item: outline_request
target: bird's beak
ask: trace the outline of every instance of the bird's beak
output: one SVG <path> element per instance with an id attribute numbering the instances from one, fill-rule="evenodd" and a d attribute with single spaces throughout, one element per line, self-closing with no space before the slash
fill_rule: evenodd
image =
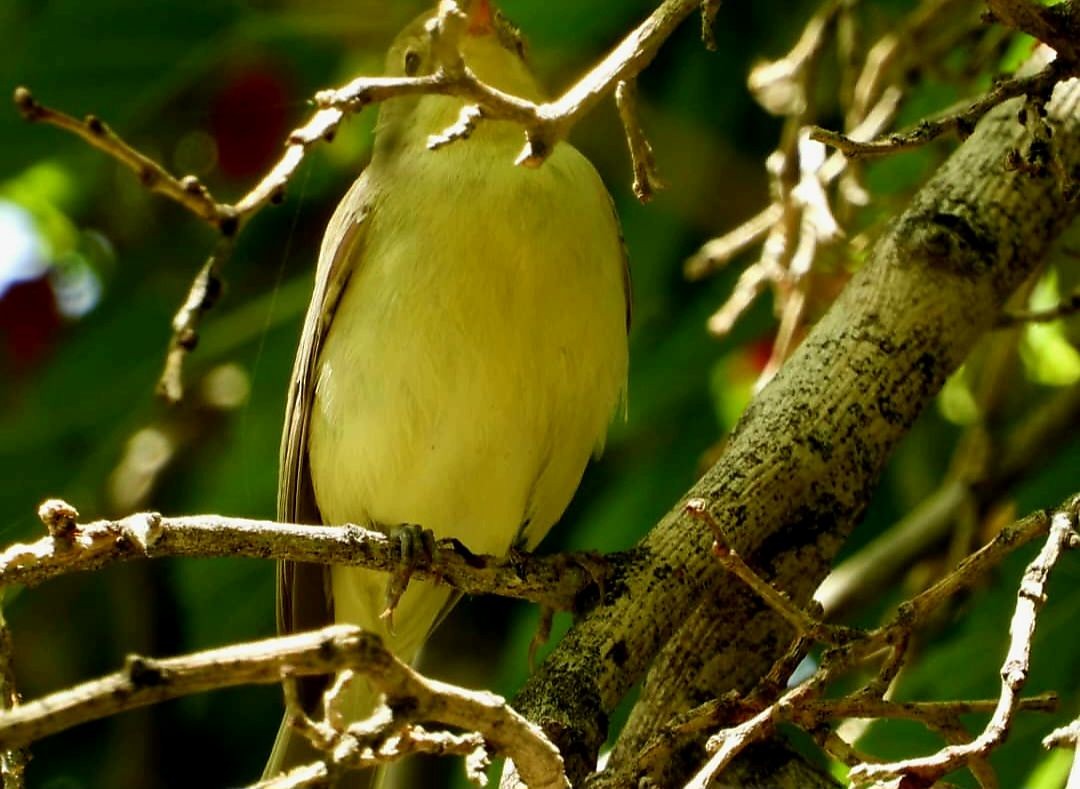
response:
<path id="1" fill-rule="evenodd" d="M 472 0 L 468 13 L 468 33 L 472 35 L 486 35 L 492 32 L 493 28 L 493 15 L 490 0 Z"/>

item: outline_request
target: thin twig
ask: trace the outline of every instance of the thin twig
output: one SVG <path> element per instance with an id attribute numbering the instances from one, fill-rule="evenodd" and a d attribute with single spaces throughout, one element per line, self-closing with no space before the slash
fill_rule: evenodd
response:
<path id="1" fill-rule="evenodd" d="M 692 517 L 708 526 L 714 535 L 713 553 L 724 568 L 744 582 L 784 619 L 795 628 L 798 634 L 831 645 L 847 643 L 866 636 L 862 632 L 844 626 L 828 625 L 816 619 L 797 606 L 785 595 L 776 589 L 749 566 L 736 551 L 728 546 L 722 529 L 708 510 L 707 502 L 701 499 L 690 499 L 685 506 L 685 511 Z"/>
<path id="2" fill-rule="evenodd" d="M 502 698 L 487 692 L 469 691 L 421 676 L 386 649 L 379 637 L 350 626 L 335 625 L 318 631 L 263 640 L 164 659 L 129 656 L 122 671 L 41 698 L 0 713 L 0 748 L 18 747 L 82 723 L 181 696 L 245 684 L 277 684 L 282 677 L 330 674 L 348 669 L 367 677 L 376 689 L 386 695 L 390 705 L 408 709 L 410 720 L 428 721 L 480 732 L 496 752 L 513 757 L 528 785 L 556 789 L 568 788 L 559 753 L 538 728 L 510 708 Z"/>
<path id="3" fill-rule="evenodd" d="M 929 588 L 901 606 L 893 627 L 910 622 L 921 622 L 946 599 L 971 586 L 1018 548 L 1047 532 L 1051 527 L 1055 518 L 1064 517 L 1061 513 L 1072 513 L 1080 500 L 1072 500 L 1064 505 L 1056 514 L 1052 515 L 1046 511 L 1037 511 L 1001 530 L 992 540 L 962 562 L 953 571 Z"/>
<path id="4" fill-rule="evenodd" d="M 1074 290 L 1053 307 L 1048 309 L 1011 312 L 1002 314 L 995 325 L 994 329 L 1007 328 L 1029 323 L 1041 323 L 1050 322 L 1070 316 L 1080 311 L 1080 288 Z"/>
<path id="5" fill-rule="evenodd" d="M 763 242 L 784 214 L 780 203 L 774 202 L 725 235 L 710 240 L 684 263 L 684 275 L 691 281 L 700 280 L 720 270 L 737 255 L 750 247 Z M 890 123 L 897 110 L 901 96 L 897 89 L 887 89 L 877 104 L 872 107 L 863 123 L 851 132 L 852 139 L 867 139 L 877 134 Z M 739 299 L 733 298 L 715 314 L 715 325 L 710 324 L 710 331 L 715 334 L 724 334 L 741 312 L 736 305 L 748 303 L 743 295 Z M 823 186 L 827 186 L 842 175 L 849 163 L 842 154 L 835 153 L 827 159 L 817 173 Z M 755 273 L 750 279 L 755 279 L 765 272 Z"/>
<path id="6" fill-rule="evenodd" d="M 2 610 L 0 608 L 0 704 L 3 710 L 11 710 L 21 703 L 21 698 L 16 686 L 13 664 L 14 652 L 12 637 Z M 25 784 L 25 770 L 30 758 L 30 752 L 25 747 L 15 747 L 0 752 L 0 778 L 4 789 L 21 789 Z"/>
<path id="7" fill-rule="evenodd" d="M 1065 726 L 1057 728 L 1044 738 L 1042 743 L 1045 748 L 1066 747 L 1075 749 L 1080 742 L 1080 718 L 1077 718 Z"/>
<path id="8" fill-rule="evenodd" d="M 203 557 L 232 556 L 284 559 L 325 564 L 362 566 L 389 572 L 401 568 L 401 545 L 382 532 L 354 525 L 328 526 L 300 525 L 214 515 L 168 517 L 155 513 L 139 513 L 120 519 L 78 524 L 74 508 L 54 500 L 42 506 L 42 519 L 50 524 L 50 535 L 32 543 L 11 545 L 0 554 L 0 587 L 16 584 L 35 585 L 65 574 L 93 570 L 114 562 L 175 556 Z M 430 554 L 423 552 L 409 558 L 412 575 L 418 579 L 443 582 L 469 593 L 499 594 L 531 600 L 558 610 L 572 610 L 580 593 L 601 581 L 611 557 L 602 562 L 593 554 L 582 555 L 580 561 L 570 554 L 539 558 L 516 552 L 511 558 L 475 555 L 455 540 L 439 540 Z M 47 513 L 64 511 L 62 520 Z"/>
<path id="9" fill-rule="evenodd" d="M 473 116 L 473 121 L 504 120 L 520 123 L 525 131 L 525 144 L 515 162 L 528 167 L 539 166 L 579 120 L 606 96 L 615 92 L 618 83 L 633 79 L 651 62 L 662 44 L 685 18 L 701 5 L 701 0 L 665 0 L 655 11 L 632 31 L 598 64 L 554 100 L 538 103 L 503 92 L 483 82 L 459 61 L 444 64 L 434 74 L 421 77 L 359 78 L 336 90 L 322 91 L 315 96 L 319 107 L 351 111 L 394 96 L 425 94 L 453 95 L 474 103 L 482 112 Z M 469 126 L 463 126 L 460 133 L 437 135 L 436 146 L 468 136 Z"/>
<path id="10" fill-rule="evenodd" d="M 966 109 L 934 119 L 923 120 L 909 131 L 896 133 L 867 141 L 860 141 L 846 135 L 819 127 L 811 129 L 811 138 L 836 148 L 850 158 L 880 156 L 919 147 L 947 133 L 956 132 L 963 136 L 970 134 L 978 120 L 989 111 L 1006 100 L 1021 95 L 1047 96 L 1057 83 L 1071 75 L 1070 71 L 1063 66 L 1061 61 L 1055 61 L 1034 75 L 1005 80 L 984 96 L 971 103 Z"/>
<path id="11" fill-rule="evenodd" d="M 37 102 L 27 87 L 17 87 L 13 99 L 26 120 L 51 124 L 73 133 L 134 171 L 148 188 L 175 201 L 196 216 L 216 227 L 226 240 L 233 237 L 247 220 L 268 203 L 281 201 L 287 183 L 301 163 L 309 147 L 320 140 L 332 140 L 346 113 L 398 96 L 426 94 L 455 95 L 475 104 L 464 107 L 460 122 L 431 140 L 431 148 L 468 137 L 477 122 L 487 119 L 512 120 L 523 126 L 526 143 L 515 163 L 538 167 L 581 117 L 624 82 L 633 80 L 652 60 L 659 48 L 686 16 L 701 6 L 704 20 L 710 20 L 718 5 L 700 0 L 666 0 L 597 65 L 552 102 L 538 104 L 498 90 L 477 78 L 465 65 L 457 45 L 464 17 L 456 2 L 444 2 L 432 33 L 442 66 L 435 74 L 418 77 L 362 77 L 337 90 L 320 91 L 315 98 L 320 108 L 305 125 L 290 133 L 284 152 L 275 166 L 252 190 L 233 205 L 218 202 L 195 176 L 176 177 L 148 156 L 135 149 L 93 115 L 81 121 Z M 182 363 L 197 341 L 199 319 L 206 309 L 207 285 L 213 286 L 230 248 L 222 242 L 201 269 L 174 321 L 174 329 L 158 391 L 167 400 L 174 403 L 182 397 Z M 638 155 L 635 161 L 635 191 L 655 188 L 659 181 L 640 180 L 647 147 L 637 123 L 626 126 L 628 143 Z"/>
<path id="12" fill-rule="evenodd" d="M 856 695 L 835 699 L 809 699 L 792 712 L 790 719 L 804 728 L 810 729 L 830 720 L 845 718 L 901 719 L 925 723 L 942 723 L 955 720 L 960 715 L 993 713 L 998 703 L 997 699 L 962 701 L 902 702 Z M 1019 700 L 1016 709 L 1022 711 L 1054 712 L 1058 707 L 1059 699 L 1056 693 L 1046 693 Z"/>
<path id="13" fill-rule="evenodd" d="M 724 235 L 709 241 L 684 263 L 684 275 L 691 280 L 699 280 L 719 270 L 733 258 L 747 248 L 762 242 L 772 227 L 779 219 L 782 213 L 781 205 L 772 203 L 753 217 Z"/>
<path id="14" fill-rule="evenodd" d="M 137 150 L 117 135 L 98 116 L 88 115 L 81 121 L 67 114 L 38 103 L 28 88 L 18 86 L 14 92 L 14 103 L 26 121 L 49 124 L 73 133 L 92 146 L 106 153 L 133 171 L 145 187 L 176 202 L 198 217 L 216 226 L 229 236 L 236 228 L 236 216 L 233 207 L 217 202 L 206 188 L 193 175 L 178 179 L 155 161 Z"/>
<path id="15" fill-rule="evenodd" d="M 634 175 L 632 189 L 639 202 L 648 203 L 657 191 L 664 186 L 656 170 L 653 150 L 642 129 L 638 118 L 637 99 L 638 94 L 635 80 L 624 80 L 619 83 L 615 91 L 616 104 L 628 144 Z"/>
<path id="16" fill-rule="evenodd" d="M 1011 725 L 1030 666 L 1031 643 L 1039 613 L 1046 601 L 1046 584 L 1051 572 L 1064 550 L 1077 542 L 1077 535 L 1074 529 L 1076 516 L 1075 512 L 1059 511 L 1052 518 L 1049 535 L 1041 551 L 1025 570 L 1020 586 L 1016 608 L 1010 626 L 1010 643 L 1001 671 L 1002 682 L 1000 695 L 994 713 L 981 734 L 968 743 L 948 746 L 930 756 L 874 765 L 860 765 L 852 769 L 849 778 L 856 784 L 902 776 L 910 776 L 929 785 L 946 774 L 966 764 L 974 757 L 985 757 L 1003 741 Z"/>
<path id="17" fill-rule="evenodd" d="M 772 734 L 783 711 L 799 705 L 804 699 L 817 691 L 819 686 L 811 682 L 806 682 L 790 690 L 776 702 L 743 723 L 714 735 L 707 745 L 707 749 L 714 752 L 708 761 L 694 777 L 685 785 L 685 789 L 706 789 L 714 777 L 723 771 L 745 747 Z"/>
<path id="18" fill-rule="evenodd" d="M 233 237 L 222 237 L 211 255 L 197 274 L 182 305 L 174 316 L 171 335 L 164 368 L 158 382 L 157 391 L 170 403 L 177 403 L 183 398 L 183 384 L 182 379 L 183 363 L 188 353 L 196 347 L 199 338 L 198 329 L 201 316 L 215 305 L 223 288 L 219 272 L 224 262 L 230 256 L 233 246 Z"/>

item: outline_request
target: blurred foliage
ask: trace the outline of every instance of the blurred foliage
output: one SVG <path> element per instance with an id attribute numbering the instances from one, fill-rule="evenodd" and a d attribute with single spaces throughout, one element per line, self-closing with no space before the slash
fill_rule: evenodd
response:
<path id="1" fill-rule="evenodd" d="M 131 174 L 61 131 L 23 123 L 11 109 L 0 110 L 0 508 L 0 537 L 5 543 L 39 536 L 35 508 L 44 497 L 64 496 L 88 519 L 140 509 L 272 516 L 284 393 L 323 224 L 368 155 L 374 111 L 352 120 L 334 142 L 313 152 L 280 206 L 268 208 L 246 229 L 226 270 L 227 296 L 204 322 L 202 339 L 187 368 L 188 399 L 170 410 L 153 397 L 173 314 L 214 237 L 209 229 L 142 189 Z M 732 289 L 738 264 L 702 285 L 684 282 L 680 263 L 705 240 L 736 225 L 766 204 L 767 188 L 762 162 L 777 139 L 779 123 L 754 107 L 743 85 L 753 60 L 781 54 L 796 39 L 811 4 L 725 4 L 717 24 L 718 53 L 704 51 L 694 21 L 683 25 L 641 79 L 643 116 L 668 188 L 647 208 L 635 203 L 617 116 L 609 105 L 595 112 L 573 136 L 609 183 L 624 225 L 635 281 L 629 416 L 614 426 L 605 457 L 591 468 L 573 505 L 543 547 L 612 550 L 631 546 L 694 480 L 749 398 L 774 326 L 768 303 L 758 304 L 723 342 L 707 337 L 704 321 Z M 234 0 L 215 2 L 108 0 L 0 0 L 0 72 L 5 93 L 24 83 L 41 101 L 77 115 L 91 112 L 175 171 L 197 173 L 222 200 L 240 196 L 271 163 L 285 134 L 307 116 L 314 91 L 381 70 L 382 52 L 396 30 L 425 4 L 403 0 Z M 29 698 L 116 668 L 127 652 L 169 654 L 272 634 L 273 568 L 266 561 L 216 560 L 129 565 L 7 596 L 21 688 Z M 257 687 L 199 696 L 81 728 L 34 746 L 32 788 L 231 786 L 251 781 L 260 770 L 280 717 L 278 689 Z M 992 696 L 1023 555 L 926 637 L 922 659 L 900 686 L 905 698 Z M 1050 787 L 1061 766 L 1041 754 L 1035 739 L 1076 712 L 1080 644 L 1069 627 L 1080 604 L 1080 569 L 1066 561 L 1055 581 L 1037 641 L 1032 690 L 1055 689 L 1064 695 L 1061 715 L 1021 719 L 1013 743 L 995 760 L 1006 786 Z M 476 600 L 461 604 L 426 654 L 427 666 L 441 678 L 511 694 L 526 676 L 526 647 L 536 620 L 535 609 L 502 600 Z M 504 8 L 528 35 L 534 64 L 554 88 L 569 83 L 655 5 L 654 0 L 505 0 Z M 849 550 L 865 544 L 933 490 L 944 474 L 960 425 L 978 417 L 976 400 L 958 374 L 940 411 L 930 410 L 899 449 Z M 1015 380 L 1001 421 L 1012 422 L 1078 376 L 1075 321 L 1028 330 L 1022 347 L 1025 376 Z M 877 202 L 867 211 L 868 224 L 887 219 L 948 149 L 937 147 L 880 162 L 867 172 Z M 1073 439 L 1015 491 L 1017 511 L 1052 505 L 1075 490 L 1080 443 Z M 880 726 L 862 744 L 892 756 L 935 746 L 912 727 Z M 931 84 L 914 92 L 906 112 L 912 119 L 958 98 L 949 85 Z M 882 31 L 912 4 L 896 0 L 867 3 L 869 17 Z M 912 589 L 900 583 L 856 616 L 868 623 Z M 1039 304 L 1075 287 L 1077 276 L 1063 274 L 1037 291 Z"/>

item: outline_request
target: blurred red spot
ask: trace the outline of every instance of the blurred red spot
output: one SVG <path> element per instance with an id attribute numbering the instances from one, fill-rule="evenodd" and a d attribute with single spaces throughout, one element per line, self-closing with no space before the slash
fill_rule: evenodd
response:
<path id="1" fill-rule="evenodd" d="M 58 309 L 54 292 L 48 276 L 11 283 L 0 299 L 0 339 L 4 353 L 0 361 L 16 374 L 23 373 L 45 357 L 52 347 L 63 321 Z"/>
<path id="2" fill-rule="evenodd" d="M 748 363 L 755 372 L 760 373 L 764 370 L 771 357 L 775 337 L 771 334 L 759 338 L 747 344 L 744 348 L 743 352 Z"/>
<path id="3" fill-rule="evenodd" d="M 220 170 L 228 177 L 239 180 L 247 180 L 261 175 L 270 168 L 283 151 L 284 140 L 288 129 L 288 111 L 289 92 L 285 79 L 275 68 L 264 62 L 235 68 L 225 73 L 220 90 L 212 100 L 210 112 L 211 132 L 217 144 Z"/>

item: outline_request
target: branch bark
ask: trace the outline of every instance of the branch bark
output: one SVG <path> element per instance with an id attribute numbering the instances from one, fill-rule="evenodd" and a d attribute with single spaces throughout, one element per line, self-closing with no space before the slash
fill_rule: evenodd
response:
<path id="1" fill-rule="evenodd" d="M 421 676 L 386 649 L 378 636 L 351 626 L 335 625 L 321 630 L 231 646 L 165 659 L 155 659 L 131 655 L 118 672 L 0 712 L 0 750 L 17 748 L 82 723 L 178 697 L 241 684 L 270 684 L 280 682 L 283 676 L 321 675 L 349 670 L 368 677 L 376 689 L 385 694 L 389 705 L 407 710 L 408 721 L 430 721 L 480 732 L 496 752 L 512 757 L 521 766 L 528 785 L 542 789 L 568 789 L 559 753 L 537 728 L 493 693 L 469 691 Z M 343 760 L 356 757 L 353 753 L 343 753 Z M 354 736 L 349 730 L 339 733 L 341 737 Z"/>
<path id="2" fill-rule="evenodd" d="M 172 556 L 201 557 L 241 556 L 354 566 L 399 573 L 405 564 L 406 575 L 422 580 L 441 581 L 469 594 L 493 594 L 526 599 L 555 610 L 575 610 L 588 590 L 603 583 L 609 569 L 622 562 L 618 555 L 601 558 L 591 554 L 563 554 L 540 558 L 520 553 L 508 558 L 473 554 L 456 540 L 435 541 L 430 552 L 420 551 L 404 559 L 400 543 L 381 531 L 349 524 L 338 526 L 311 526 L 215 515 L 168 517 L 155 513 L 138 513 L 119 520 L 102 520 L 79 525 L 75 509 L 65 502 L 50 499 L 38 511 L 51 534 L 33 543 L 11 545 L 0 553 L 0 588 L 17 583 L 32 586 L 65 574 L 94 570 L 114 562 Z"/>
<path id="3" fill-rule="evenodd" d="M 871 490 L 891 450 L 977 340 L 993 324 L 1007 296 L 1037 267 L 1053 241 L 1075 216 L 1080 204 L 1064 200 L 1061 182 L 1006 169 L 1006 157 L 1025 139 L 1015 99 L 990 112 L 878 242 L 871 258 L 781 371 L 747 410 L 718 461 L 640 545 L 634 557 L 607 586 L 605 602 L 573 629 L 519 694 L 516 705 L 553 737 L 565 757 L 572 784 L 591 772 L 606 731 L 606 716 L 682 624 L 682 657 L 666 652 L 645 692 L 669 685 L 666 669 L 673 664 L 685 669 L 676 709 L 690 696 L 715 696 L 730 686 L 745 689 L 763 675 L 790 637 L 790 629 L 736 580 L 726 578 L 709 551 L 713 535 L 684 509 L 689 498 L 704 498 L 712 517 L 723 526 L 729 545 L 800 605 L 806 601 L 867 504 Z M 1080 167 L 1080 80 L 1060 83 L 1048 108 L 1055 152 L 1071 175 Z M 723 677 L 705 670 L 706 658 L 730 669 Z M 634 745 L 620 740 L 615 756 Z"/>

